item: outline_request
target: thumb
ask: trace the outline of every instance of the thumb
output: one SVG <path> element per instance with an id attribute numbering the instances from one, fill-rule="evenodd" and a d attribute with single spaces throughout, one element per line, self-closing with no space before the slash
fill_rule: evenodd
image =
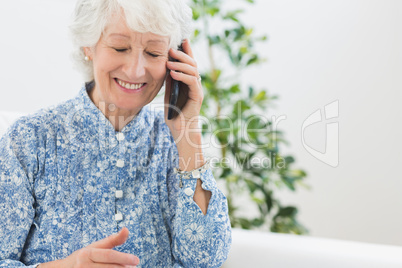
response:
<path id="1" fill-rule="evenodd" d="M 109 236 L 103 239 L 93 243 L 88 246 L 90 248 L 94 248 L 111 249 L 117 246 L 121 245 L 125 243 L 129 235 L 129 230 L 125 227 L 124 227 L 117 233 Z"/>

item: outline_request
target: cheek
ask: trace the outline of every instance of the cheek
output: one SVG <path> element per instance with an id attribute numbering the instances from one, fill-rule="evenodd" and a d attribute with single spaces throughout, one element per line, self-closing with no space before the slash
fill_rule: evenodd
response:
<path id="1" fill-rule="evenodd" d="M 154 76 L 156 80 L 164 80 L 166 75 L 167 70 L 166 67 L 166 63 L 162 63 L 164 64 L 157 65 L 159 66 L 153 69 L 154 72 Z"/>
<path id="2" fill-rule="evenodd" d="M 107 74 L 118 68 L 118 62 L 115 57 L 110 56 L 106 54 L 104 55 L 99 55 L 94 63 L 94 71 L 98 73 L 99 75 L 103 75 Z"/>
<path id="3" fill-rule="evenodd" d="M 164 69 L 162 70 L 161 71 L 158 76 L 158 79 L 161 80 L 162 83 L 165 79 L 166 75 L 166 70 Z"/>
<path id="4" fill-rule="evenodd" d="M 164 79 L 166 74 L 167 68 L 166 62 L 167 64 L 167 59 L 161 59 L 153 62 L 148 62 L 148 69 L 155 81 L 156 80 Z"/>

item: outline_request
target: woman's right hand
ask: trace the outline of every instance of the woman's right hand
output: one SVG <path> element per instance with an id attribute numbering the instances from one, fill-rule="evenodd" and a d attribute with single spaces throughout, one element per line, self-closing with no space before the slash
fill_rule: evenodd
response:
<path id="1" fill-rule="evenodd" d="M 131 254 L 119 252 L 112 249 L 117 246 L 124 244 L 128 238 L 129 232 L 125 226 L 120 232 L 93 243 L 86 247 L 76 251 L 66 258 L 61 260 L 41 264 L 37 267 L 42 268 L 60 267 L 67 268 L 94 267 L 99 268 L 103 267 L 107 268 L 122 267 L 134 267 L 139 264 L 139 258 L 136 256 Z"/>

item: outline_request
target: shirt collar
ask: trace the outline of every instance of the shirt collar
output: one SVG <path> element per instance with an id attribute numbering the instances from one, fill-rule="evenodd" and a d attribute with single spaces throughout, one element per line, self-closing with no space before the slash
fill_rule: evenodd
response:
<path id="1" fill-rule="evenodd" d="M 75 111 L 73 116 L 69 121 L 71 126 L 77 133 L 77 140 L 81 135 L 83 139 L 88 138 L 87 144 L 98 140 L 101 146 L 110 146 L 116 143 L 116 136 L 119 132 L 115 131 L 114 127 L 101 111 L 91 100 L 88 94 L 89 90 L 93 87 L 93 82 L 89 82 L 84 84 L 74 102 Z M 124 134 L 125 142 L 129 142 L 132 147 L 137 147 L 145 142 L 150 135 L 155 119 L 155 113 L 152 113 L 146 104 L 140 111 L 120 132 Z"/>

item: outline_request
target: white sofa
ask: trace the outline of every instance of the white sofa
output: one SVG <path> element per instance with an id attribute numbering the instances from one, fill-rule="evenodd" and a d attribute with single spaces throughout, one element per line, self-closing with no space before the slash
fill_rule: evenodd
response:
<path id="1" fill-rule="evenodd" d="M 233 229 L 233 241 L 230 253 L 228 259 L 223 266 L 225 268 L 258 268 L 262 267 L 273 268 L 402 268 L 402 247 L 346 241 L 333 239 L 317 238 L 306 236 L 300 236 L 285 234 L 281 234 Z M 8 126 L 23 114 L 12 112 L 0 112 L 0 137 L 4 134 Z"/>
<path id="2" fill-rule="evenodd" d="M 4 111 L 0 111 L 0 137 L 4 134 L 9 126 L 18 118 L 23 115 L 23 113 L 11 112 Z"/>
<path id="3" fill-rule="evenodd" d="M 227 268 L 249 267 L 258 268 L 263 267 L 282 268 L 402 268 L 402 247 L 396 246 L 373 244 L 315 237 L 252 231 L 237 229 L 233 229 L 233 233 L 232 237 L 233 241 L 228 259 L 222 267 Z"/>

